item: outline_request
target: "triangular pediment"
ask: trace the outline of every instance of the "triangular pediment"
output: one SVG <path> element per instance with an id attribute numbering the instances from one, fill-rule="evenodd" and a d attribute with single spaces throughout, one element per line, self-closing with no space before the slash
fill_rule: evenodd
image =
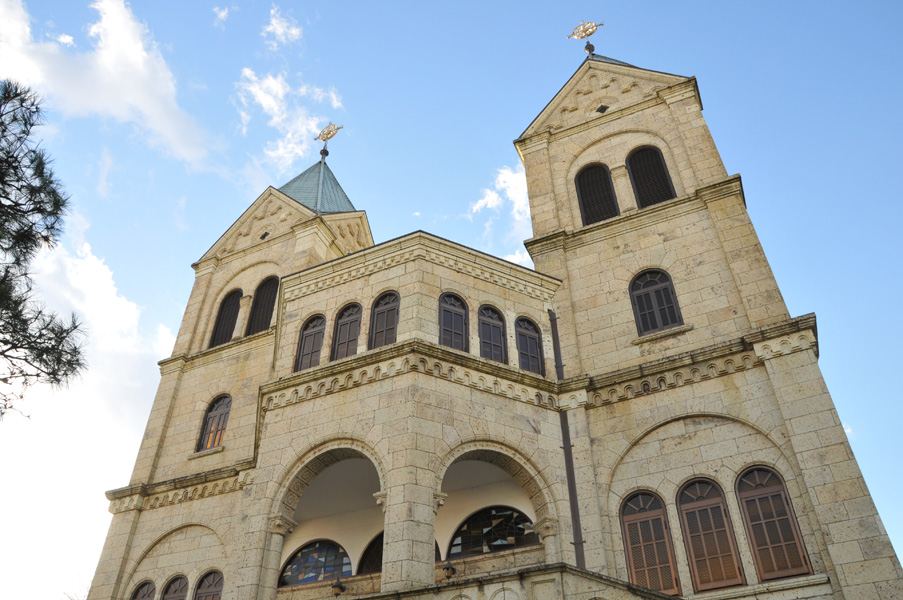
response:
<path id="1" fill-rule="evenodd" d="M 273 187 L 269 187 L 264 191 L 202 257 L 201 261 L 215 256 L 220 258 L 243 250 L 255 244 L 290 231 L 295 224 L 316 217 L 316 213 Z"/>
<path id="2" fill-rule="evenodd" d="M 655 97 L 659 91 L 688 80 L 690 78 L 599 60 L 587 59 L 535 119 L 519 139 L 525 139 L 537 134 L 547 132 L 553 133 L 603 116 Z"/>

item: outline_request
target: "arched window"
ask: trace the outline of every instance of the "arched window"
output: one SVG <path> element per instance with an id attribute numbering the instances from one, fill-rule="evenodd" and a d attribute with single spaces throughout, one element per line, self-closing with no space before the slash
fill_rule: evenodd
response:
<path id="1" fill-rule="evenodd" d="M 680 591 L 670 535 L 664 505 L 661 499 L 649 492 L 638 492 L 628 498 L 622 507 L 621 516 L 622 531 L 631 583 L 668 594 L 679 595 Z"/>
<path id="2" fill-rule="evenodd" d="M 653 146 L 645 146 L 635 150 L 628 156 L 626 163 L 636 198 L 638 208 L 644 208 L 676 197 L 661 150 Z"/>
<path id="3" fill-rule="evenodd" d="M 161 600 L 184 600 L 187 598 L 188 588 L 188 581 L 186 577 L 182 576 L 177 576 L 170 581 L 164 588 Z"/>
<path id="4" fill-rule="evenodd" d="M 382 532 L 372 540 L 363 553 L 358 566 L 357 575 L 381 572 L 382 568 L 384 534 Z"/>
<path id="5" fill-rule="evenodd" d="M 542 352 L 541 334 L 537 325 L 527 318 L 521 317 L 515 321 L 516 342 L 518 353 L 519 363 L 519 367 L 524 370 L 539 374 L 544 376 L 544 364 Z"/>
<path id="6" fill-rule="evenodd" d="M 400 300 L 398 294 L 394 292 L 387 292 L 379 297 L 373 305 L 370 327 L 369 343 L 371 349 L 395 343 L 398 321 Z"/>
<path id="7" fill-rule="evenodd" d="M 316 315 L 309 318 L 302 328 L 300 333 L 298 347 L 294 367 L 294 371 L 298 371 L 319 365 L 321 352 L 325 331 L 326 319 L 321 315 Z"/>
<path id="8" fill-rule="evenodd" d="M 220 305 L 210 342 L 210 348 L 227 343 L 232 339 L 239 311 L 241 297 L 243 292 L 239 289 L 231 292 L 224 298 Z"/>
<path id="9" fill-rule="evenodd" d="M 267 330 L 270 326 L 279 286 L 279 277 L 273 276 L 264 280 L 257 288 L 254 294 L 250 315 L 246 330 L 245 335 L 248 336 Z"/>
<path id="10" fill-rule="evenodd" d="M 712 481 L 699 479 L 690 482 L 683 487 L 678 495 L 678 506 L 683 534 L 690 563 L 690 569 L 695 588 L 697 592 L 740 584 L 744 583 L 732 528 L 722 492 Z"/>
<path id="11" fill-rule="evenodd" d="M 529 518 L 513 508 L 502 506 L 493 506 L 481 510 L 469 516 L 458 528 L 449 547 L 447 557 L 451 559 L 455 558 L 480 555 L 540 543 L 539 537 L 533 529 L 533 524 Z"/>
<path id="12" fill-rule="evenodd" d="M 208 407 L 197 446 L 198 452 L 220 446 L 222 445 L 223 437 L 227 424 L 231 407 L 231 398 L 227 395 L 223 395 L 214 399 Z"/>
<path id="13" fill-rule="evenodd" d="M 194 600 L 220 600 L 223 591 L 224 583 L 224 576 L 218 571 L 211 571 L 203 576 L 199 582 L 194 596 Z"/>
<path id="14" fill-rule="evenodd" d="M 778 474 L 764 467 L 756 467 L 746 471 L 738 478 L 737 492 L 760 580 L 764 581 L 790 576 L 810 573 L 807 557 L 785 485 Z"/>
<path id="15" fill-rule="evenodd" d="M 481 357 L 507 364 L 507 353 L 505 327 L 504 319 L 499 311 L 492 307 L 483 305 L 479 310 L 479 325 L 480 353 Z"/>
<path id="16" fill-rule="evenodd" d="M 360 332 L 361 314 L 361 306 L 358 304 L 352 304 L 342 309 L 336 320 L 331 359 L 335 360 L 347 357 L 356 354 L 358 337 Z"/>
<path id="17" fill-rule="evenodd" d="M 468 312 L 466 303 L 458 296 L 449 292 L 440 296 L 439 303 L 440 344 L 457 350 L 468 351 Z"/>
<path id="18" fill-rule="evenodd" d="M 131 600 L 153 600 L 155 595 L 155 586 L 153 582 L 149 581 L 145 581 L 138 586 L 134 591 L 131 597 Z"/>
<path id="19" fill-rule="evenodd" d="M 279 579 L 278 587 L 336 579 L 343 577 L 350 577 L 352 573 L 351 562 L 345 550 L 337 544 L 328 540 L 320 540 L 308 544 L 299 549 L 289 560 L 283 569 Z"/>
<path id="20" fill-rule="evenodd" d="M 638 332 L 640 336 L 684 324 L 671 280 L 666 272 L 659 270 L 647 270 L 636 276 L 630 286 L 630 294 Z"/>
<path id="21" fill-rule="evenodd" d="M 592 164 L 582 169 L 577 175 L 575 181 L 579 205 L 584 226 L 605 220 L 619 215 L 619 211 L 616 197 L 614 191 L 610 172 L 607 166 L 602 164 Z"/>

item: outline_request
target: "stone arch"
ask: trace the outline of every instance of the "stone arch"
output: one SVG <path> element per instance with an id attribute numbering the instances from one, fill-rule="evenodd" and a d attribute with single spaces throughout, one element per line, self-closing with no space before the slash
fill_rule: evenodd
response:
<path id="1" fill-rule="evenodd" d="M 228 293 L 235 289 L 241 289 L 243 296 L 252 295 L 261 281 L 269 275 L 249 277 L 248 274 L 265 265 L 271 267 L 272 272 L 268 274 L 279 276 L 279 265 L 273 261 L 261 260 L 242 267 L 213 289 L 209 286 L 205 294 L 204 305 L 200 310 L 199 323 L 203 324 L 199 330 L 201 334 L 198 342 L 203 346 L 204 340 L 208 340 L 212 332 L 216 315 L 221 302 Z M 212 277 L 216 278 L 216 270 Z"/>
<path id="2" fill-rule="evenodd" d="M 296 507 L 303 491 L 313 480 L 316 476 L 330 466 L 348 458 L 364 458 L 372 463 L 378 475 L 381 491 L 385 491 L 386 469 L 378 454 L 368 444 L 353 438 L 340 438 L 321 442 L 305 453 L 284 470 L 278 479 L 279 483 L 279 490 L 274 498 L 270 513 L 270 517 L 282 517 L 291 521 Z"/>

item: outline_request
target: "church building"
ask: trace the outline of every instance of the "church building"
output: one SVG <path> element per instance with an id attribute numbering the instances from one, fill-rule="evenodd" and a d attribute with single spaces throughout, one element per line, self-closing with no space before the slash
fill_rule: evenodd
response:
<path id="1" fill-rule="evenodd" d="M 515 143 L 526 171 L 533 235 L 526 243 L 535 271 L 419 230 L 375 245 L 365 212 L 357 211 L 327 164 L 325 147 L 319 161 L 281 188 L 268 187 L 194 265 L 195 281 L 172 355 L 159 363 L 162 375 L 130 482 L 107 493 L 113 518 L 88 598 L 92 600 L 303 600 L 343 598 L 426 600 L 609 600 L 686 598 L 769 600 L 901 600 L 903 571 L 880 520 L 819 369 L 816 316 L 790 316 L 747 212 L 740 175 L 728 175 L 704 119 L 697 79 L 644 69 L 591 52 Z"/>

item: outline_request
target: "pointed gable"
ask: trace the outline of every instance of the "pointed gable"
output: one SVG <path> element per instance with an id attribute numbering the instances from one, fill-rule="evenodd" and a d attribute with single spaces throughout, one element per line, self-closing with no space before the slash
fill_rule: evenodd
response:
<path id="1" fill-rule="evenodd" d="M 592 53 L 583 63 L 518 139 L 523 140 L 544 132 L 553 133 L 615 112 L 654 97 L 659 91 L 690 79 L 682 76 L 643 69 L 614 59 Z"/>

